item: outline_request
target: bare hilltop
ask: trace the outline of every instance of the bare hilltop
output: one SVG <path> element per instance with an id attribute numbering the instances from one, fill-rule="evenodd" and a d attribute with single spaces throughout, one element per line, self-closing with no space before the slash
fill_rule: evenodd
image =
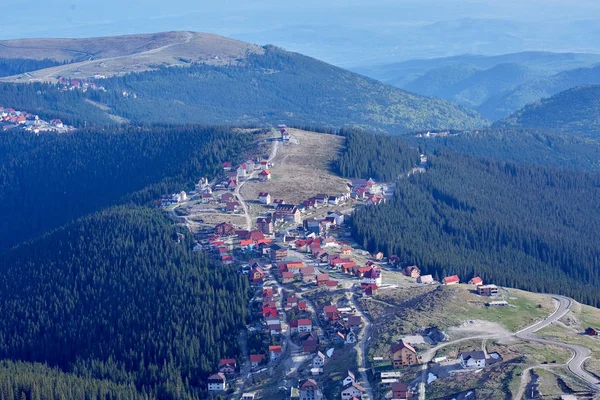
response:
<path id="1" fill-rule="evenodd" d="M 194 63 L 202 63 L 214 65 L 224 65 L 237 64 L 250 54 L 263 53 L 264 49 L 258 46 L 212 34 L 183 31 L 144 34 L 93 38 L 45 39 L 28 39 L 0 41 L 0 58 L 15 58 L 40 60 L 47 59 L 68 63 L 60 66 L 25 73 L 5 78 L 2 80 L 16 82 L 53 82 L 60 76 L 71 78 L 97 76 L 106 77 L 150 70 L 160 66 L 184 66 Z"/>

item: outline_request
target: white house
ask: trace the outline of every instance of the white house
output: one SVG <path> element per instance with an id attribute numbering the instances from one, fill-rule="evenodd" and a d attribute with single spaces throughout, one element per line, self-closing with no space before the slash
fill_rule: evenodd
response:
<path id="1" fill-rule="evenodd" d="M 311 332 L 312 330 L 312 320 L 308 319 L 301 319 L 299 320 L 298 321 L 298 332 L 302 333 L 303 332 Z"/>
<path id="2" fill-rule="evenodd" d="M 208 379 L 208 390 L 212 392 L 221 391 L 225 391 L 226 389 L 226 378 L 224 374 L 222 373 L 216 373 L 218 374 L 211 375 Z"/>
<path id="3" fill-rule="evenodd" d="M 246 166 L 247 165 L 243 164 L 239 166 L 237 170 L 237 177 L 240 179 L 245 179 L 247 175 L 247 171 Z"/>
<path id="4" fill-rule="evenodd" d="M 476 369 L 485 367 L 486 363 L 485 353 L 482 351 L 472 351 L 466 352 L 461 353 L 460 358 L 460 363 L 463 368 L 468 369 Z"/>
<path id="5" fill-rule="evenodd" d="M 260 194 L 259 192 L 258 199 L 261 204 L 270 205 L 272 200 L 270 194 L 266 192 L 261 192 Z"/>
<path id="6" fill-rule="evenodd" d="M 316 355 L 314 356 L 313 361 L 313 368 L 323 368 L 323 367 L 325 363 L 325 356 L 322 352 L 318 351 Z"/>
<path id="7" fill-rule="evenodd" d="M 241 399 L 242 400 L 255 400 L 255 393 L 243 393 Z"/>
<path id="8" fill-rule="evenodd" d="M 347 373 L 347 375 L 344 379 L 342 384 L 345 386 L 352 383 L 356 382 L 355 376 L 352 372 L 348 370 Z"/>
<path id="9" fill-rule="evenodd" d="M 354 332 L 353 331 L 349 331 L 346 335 L 345 344 L 355 344 L 356 342 L 356 336 Z"/>
<path id="10" fill-rule="evenodd" d="M 354 397 L 361 399 L 362 397 L 365 392 L 364 388 L 356 382 L 353 382 L 349 384 L 342 387 L 341 394 L 341 398 L 344 400 L 348 400 L 353 398 Z"/>

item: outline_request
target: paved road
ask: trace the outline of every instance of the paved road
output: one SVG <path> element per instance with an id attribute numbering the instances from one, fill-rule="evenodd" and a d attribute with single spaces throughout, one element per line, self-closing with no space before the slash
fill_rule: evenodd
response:
<path id="1" fill-rule="evenodd" d="M 591 351 L 582 346 L 546 340 L 539 337 L 536 332 L 548 326 L 552 323 L 557 321 L 569 312 L 572 306 L 573 300 L 563 296 L 553 295 L 552 297 L 560 303 L 553 314 L 544 320 L 520 331 L 515 334 L 517 338 L 538 343 L 557 346 L 569 349 L 573 352 L 572 358 L 567 362 L 567 366 L 570 372 L 589 384 L 592 389 L 596 391 L 600 391 L 600 383 L 598 379 L 583 369 L 583 365 L 586 359 L 590 357 Z"/>
<path id="2" fill-rule="evenodd" d="M 429 350 L 422 355 L 422 372 L 421 381 L 419 385 L 419 400 L 425 400 L 425 384 L 427 377 L 427 363 L 431 361 L 438 349 L 464 341 L 474 339 L 499 339 L 513 336 L 522 340 L 534 342 L 566 348 L 573 352 L 573 356 L 566 364 L 570 372 L 584 381 L 595 391 L 600 391 L 600 383 L 598 379 L 584 370 L 583 363 L 591 354 L 590 350 L 581 346 L 547 340 L 541 338 L 534 333 L 563 318 L 570 310 L 572 306 L 573 300 L 564 296 L 556 295 L 550 295 L 559 303 L 553 313 L 545 319 L 519 331 L 513 334 L 494 334 L 473 336 L 443 343 Z"/>
<path id="3" fill-rule="evenodd" d="M 366 362 L 367 358 L 367 349 L 368 343 L 371 337 L 371 326 L 369 318 L 364 314 L 360 305 L 355 296 L 348 292 L 346 294 L 352 296 L 355 308 L 360 315 L 363 321 L 363 327 L 360 340 L 357 349 L 360 363 L 359 370 L 365 391 L 367 392 L 369 399 L 374 399 L 373 392 L 366 372 L 367 368 Z"/>

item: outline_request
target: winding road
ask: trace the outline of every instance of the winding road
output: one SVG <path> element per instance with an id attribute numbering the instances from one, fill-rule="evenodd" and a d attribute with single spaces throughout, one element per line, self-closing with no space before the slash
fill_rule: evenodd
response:
<path id="1" fill-rule="evenodd" d="M 515 337 L 521 340 L 556 346 L 569 349 L 573 352 L 573 356 L 566 364 L 570 372 L 588 384 L 589 388 L 595 391 L 600 391 L 600 383 L 597 378 L 586 371 L 583 367 L 583 363 L 591 354 L 590 350 L 581 346 L 558 342 L 553 341 L 540 338 L 535 332 L 540 330 L 559 320 L 567 314 L 571 309 L 573 300 L 564 296 L 556 295 L 551 295 L 552 298 L 558 302 L 557 306 L 554 312 L 543 320 L 536 323 L 513 334 L 499 334 L 481 335 L 464 338 L 449 342 L 443 343 L 429 350 L 422 355 L 422 366 L 421 381 L 419 385 L 419 400 L 425 400 L 426 391 L 425 384 L 427 376 L 427 365 L 438 350 L 444 347 L 468 340 L 477 339 L 500 339 L 510 337 Z M 524 394 L 524 390 L 520 390 L 516 399 L 521 399 Z"/>

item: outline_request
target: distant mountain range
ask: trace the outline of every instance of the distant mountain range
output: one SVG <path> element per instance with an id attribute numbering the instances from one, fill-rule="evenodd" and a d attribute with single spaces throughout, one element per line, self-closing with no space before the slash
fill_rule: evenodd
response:
<path id="1" fill-rule="evenodd" d="M 477 112 L 443 100 L 414 94 L 296 53 L 288 52 L 273 46 L 261 47 L 213 35 L 191 32 L 170 32 L 151 35 L 139 35 L 94 39 L 56 39 L 15 41 L 0 43 L 0 59 L 14 57 L 59 60 L 71 56 L 76 62 L 3 78 L 6 83 L 0 91 L 0 104 L 31 109 L 34 97 L 36 108 L 54 112 L 71 124 L 102 123 L 124 119 L 138 123 L 149 122 L 264 125 L 278 123 L 314 126 L 349 126 L 396 134 L 418 130 L 441 129 L 474 129 L 488 124 Z M 63 107 L 67 105 L 50 85 L 37 88 L 27 95 L 13 83 L 58 82 L 59 78 L 80 81 L 94 80 L 107 91 L 86 91 L 77 96 L 67 94 L 70 110 L 78 109 L 77 104 L 96 105 L 102 117 L 92 121 L 90 112 L 77 116 L 78 121 L 70 120 Z M 167 68 L 180 65 L 187 68 Z"/>
<path id="2" fill-rule="evenodd" d="M 524 52 L 491 57 L 470 55 L 428 60 L 416 60 L 373 67 L 359 68 L 355 71 L 416 93 L 443 98 L 477 110 L 486 117 L 492 120 L 501 119 L 529 103 L 578 85 L 600 83 L 600 67 L 595 66 L 600 63 L 600 55 L 538 52 Z"/>
<path id="3" fill-rule="evenodd" d="M 494 124 L 495 127 L 501 128 L 510 127 L 544 129 L 571 133 L 593 138 L 600 139 L 600 85 L 588 85 L 574 88 L 561 92 L 549 98 L 530 104 L 508 117 Z"/>

